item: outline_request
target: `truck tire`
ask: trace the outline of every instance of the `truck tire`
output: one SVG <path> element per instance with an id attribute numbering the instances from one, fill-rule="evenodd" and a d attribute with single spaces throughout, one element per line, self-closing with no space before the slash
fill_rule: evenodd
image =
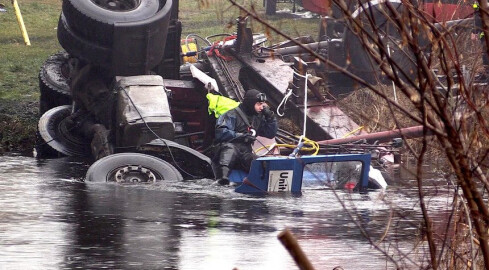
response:
<path id="1" fill-rule="evenodd" d="M 166 180 L 183 180 L 182 175 L 178 172 L 174 166 L 163 160 L 153 156 L 139 153 L 120 153 L 107 156 L 97 161 L 91 165 L 86 174 L 85 181 L 100 182 L 142 183 Z"/>
<path id="2" fill-rule="evenodd" d="M 118 23 L 127 23 L 146 20 L 159 12 L 166 4 L 167 0 L 64 0 L 62 7 L 63 12 L 72 29 L 82 37 L 103 46 L 111 46 L 113 39 L 114 25 Z"/>
<path id="3" fill-rule="evenodd" d="M 160 63 L 163 58 L 172 8 L 172 0 L 66 0 L 62 3 L 68 6 L 63 9 L 58 25 L 58 39 L 60 43 L 67 52 L 89 63 L 103 67 L 113 76 L 131 76 L 150 73 L 148 72 Z M 100 6 L 132 2 L 138 8 L 119 11 L 109 10 Z M 77 7 L 74 11 L 68 7 Z"/>
<path id="4" fill-rule="evenodd" d="M 58 40 L 60 44 L 69 54 L 88 62 L 106 68 L 110 68 L 112 55 L 112 50 L 107 47 L 104 47 L 83 38 L 74 32 L 66 20 L 64 13 L 62 13 L 58 22 L 58 27 L 57 32 Z"/>
<path id="5" fill-rule="evenodd" d="M 91 155 L 90 145 L 90 141 L 79 135 L 68 125 L 66 120 L 71 114 L 72 107 L 69 105 L 63 105 L 51 109 L 42 115 L 38 123 L 38 130 L 44 143 L 48 145 L 59 153 L 59 155 L 72 156 L 78 156 L 82 157 Z"/>
<path id="6" fill-rule="evenodd" d="M 268 15 L 275 15 L 276 13 L 277 0 L 264 0 L 265 4 L 265 14 Z"/>
<path id="7" fill-rule="evenodd" d="M 68 64 L 69 56 L 66 52 L 58 52 L 58 53 L 51 55 L 43 64 L 40 70 L 39 75 L 40 100 L 39 111 L 40 115 L 44 114 L 47 111 L 52 108 L 63 105 L 68 105 L 72 103 L 72 97 L 69 85 L 69 68 Z"/>

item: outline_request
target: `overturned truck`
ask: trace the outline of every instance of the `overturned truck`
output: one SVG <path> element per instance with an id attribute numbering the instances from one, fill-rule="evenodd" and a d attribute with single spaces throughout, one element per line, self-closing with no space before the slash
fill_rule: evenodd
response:
<path id="1" fill-rule="evenodd" d="M 87 172 L 87 181 L 150 182 L 166 179 L 180 180 L 187 179 L 214 178 L 211 159 L 206 154 L 213 141 L 215 117 L 209 113 L 207 94 L 214 93 L 240 101 L 247 89 L 258 88 L 267 94 L 271 106 L 281 115 L 304 127 L 303 138 L 281 128 L 275 141 L 280 145 L 294 145 L 279 150 L 280 154 L 296 158 L 303 154 L 368 154 L 377 164 L 394 163 L 393 156 L 401 144 L 395 138 L 400 136 L 370 134 L 370 140 L 327 141 L 348 136 L 365 135 L 364 131 L 336 106 L 330 96 L 339 97 L 347 95 L 356 88 L 349 77 L 324 63 L 314 64 L 314 57 L 307 53 L 307 48 L 312 49 L 335 64 L 367 81 L 377 81 L 379 72 L 364 52 L 355 34 L 338 19 L 325 17 L 327 27 L 321 27 L 319 42 L 307 38 L 264 47 L 265 36 L 253 34 L 245 18 L 238 18 L 236 33 L 227 35 L 225 40 L 212 42 L 208 39 L 199 37 L 205 44 L 199 48 L 197 39 L 188 39 L 181 45 L 181 24 L 178 18 L 178 1 L 164 0 L 116 0 L 112 1 L 64 0 L 58 27 L 58 39 L 64 50 L 48 58 L 40 70 L 40 118 L 38 128 L 36 151 L 39 157 L 68 156 L 89 156 L 97 160 Z M 386 42 L 394 42 L 391 51 L 402 59 L 411 56 L 395 43 L 396 34 L 389 29 L 386 18 L 379 25 L 387 33 Z M 381 16 L 382 3 L 373 1 L 371 6 L 357 9 L 353 15 L 376 12 Z M 315 142 L 313 150 L 301 148 L 304 136 Z M 326 95 L 317 89 L 318 82 L 326 82 L 330 90 Z M 406 65 L 398 68 L 407 77 L 412 66 L 405 60 Z M 361 184 L 366 187 L 365 175 L 368 171 L 363 170 Z M 368 167 L 365 156 L 360 156 L 360 163 Z M 316 76 L 312 77 L 308 75 L 308 69 L 314 69 Z M 395 8 L 402 8 L 401 2 L 393 1 Z M 407 134 L 415 137 L 420 131 Z M 297 47 L 298 41 L 307 45 Z M 332 161 L 325 157 L 321 162 Z"/>
<path id="2" fill-rule="evenodd" d="M 130 166 L 124 166 L 125 172 L 110 176 L 111 180 L 118 179 L 122 181 L 127 177 L 139 181 L 150 181 L 153 177 L 183 179 L 178 170 L 163 160 L 169 157 L 174 164 L 193 172 L 192 177 L 199 178 L 214 177 L 207 157 L 195 150 L 202 142 L 183 143 L 189 136 L 183 133 L 199 133 L 206 128 L 205 88 L 196 87 L 192 81 L 179 81 L 181 24 L 178 20 L 178 6 L 171 1 L 132 1 L 128 0 L 114 1 L 64 1 L 58 25 L 58 40 L 65 50 L 50 57 L 40 70 L 40 111 L 42 115 L 39 122 L 36 151 L 40 157 L 61 155 L 80 156 L 92 156 L 95 160 L 117 153 L 124 152 L 132 154 L 115 156 L 112 161 L 138 159 L 140 164 L 135 170 Z M 148 161 L 161 168 L 158 173 L 146 170 L 138 176 L 137 170 L 147 166 Z M 162 159 L 150 158 L 146 155 L 132 153 L 159 153 Z M 162 139 L 157 143 L 147 144 L 156 138 Z M 170 99 L 175 109 L 170 112 Z"/>

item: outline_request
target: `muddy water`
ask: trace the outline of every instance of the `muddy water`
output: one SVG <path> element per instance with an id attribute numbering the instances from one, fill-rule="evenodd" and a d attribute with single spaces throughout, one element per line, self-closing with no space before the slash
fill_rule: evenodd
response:
<path id="1" fill-rule="evenodd" d="M 205 179 L 193 182 L 163 182 L 155 185 L 135 186 L 123 186 L 115 184 L 81 182 L 88 166 L 85 162 L 67 159 L 43 160 L 20 156 L 0 156 L 0 269 L 234 269 L 297 269 L 293 259 L 277 239 L 277 234 L 285 228 L 290 228 L 316 269 L 333 269 L 336 265 L 347 269 L 391 269 L 395 267 L 361 233 L 332 191 L 316 187 L 307 189 L 299 196 L 279 196 L 255 197 L 234 193 L 231 188 L 210 186 L 211 181 Z M 422 250 L 412 251 L 418 238 L 419 210 L 414 189 L 390 187 L 385 193 L 351 194 L 344 192 L 337 193 L 349 209 L 355 208 L 354 217 L 373 241 L 399 259 L 401 253 L 406 256 L 399 264 L 405 268 L 416 268 L 423 263 Z M 446 208 L 449 195 L 437 188 L 437 193 L 431 197 L 430 207 L 440 210 Z M 380 242 L 392 214 L 389 231 Z"/>

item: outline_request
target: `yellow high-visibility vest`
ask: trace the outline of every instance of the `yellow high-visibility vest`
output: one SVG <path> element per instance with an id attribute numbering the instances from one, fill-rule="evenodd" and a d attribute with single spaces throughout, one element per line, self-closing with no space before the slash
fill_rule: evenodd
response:
<path id="1" fill-rule="evenodd" d="M 209 92 L 206 96 L 209 102 L 208 110 L 209 114 L 215 113 L 214 114 L 217 119 L 220 115 L 221 115 L 230 110 L 238 106 L 240 103 L 230 98 L 225 97 L 223 96 L 210 93 Z"/>

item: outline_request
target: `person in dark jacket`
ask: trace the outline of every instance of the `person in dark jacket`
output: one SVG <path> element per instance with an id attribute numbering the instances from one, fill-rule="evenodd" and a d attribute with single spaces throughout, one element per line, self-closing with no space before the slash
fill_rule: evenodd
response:
<path id="1" fill-rule="evenodd" d="M 219 143 L 219 148 L 213 159 L 213 164 L 216 171 L 216 182 L 221 185 L 229 185 L 229 174 L 232 169 L 240 169 L 248 172 L 251 166 L 251 162 L 257 158 L 252 149 L 252 145 L 256 139 L 256 136 L 261 136 L 269 138 L 274 138 L 278 130 L 278 126 L 276 118 L 266 103 L 266 95 L 255 89 L 251 89 L 246 92 L 242 103 L 237 107 L 228 111 L 219 117 L 216 123 L 215 138 L 215 143 Z"/>

